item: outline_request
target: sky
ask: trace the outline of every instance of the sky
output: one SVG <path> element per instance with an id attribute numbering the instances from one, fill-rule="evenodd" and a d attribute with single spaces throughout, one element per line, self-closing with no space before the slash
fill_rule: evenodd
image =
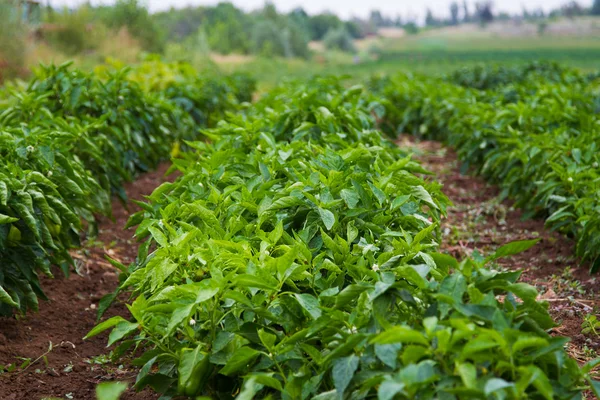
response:
<path id="1" fill-rule="evenodd" d="M 319 13 L 325 11 L 331 11 L 344 18 L 349 18 L 353 16 L 366 17 L 372 9 L 377 9 L 390 16 L 399 15 L 403 17 L 412 16 L 423 18 L 426 8 L 430 8 L 435 15 L 440 17 L 449 15 L 449 5 L 453 0 L 371 0 L 367 1 L 361 0 L 272 0 L 278 10 L 285 12 L 301 6 L 310 14 Z M 495 2 L 494 10 L 512 13 L 520 13 L 525 3 L 529 10 L 541 8 L 547 11 L 558 7 L 568 0 L 503 0 Z M 219 0 L 141 0 L 147 3 L 151 11 L 158 11 L 167 9 L 171 7 L 184 7 L 188 5 L 212 5 L 217 4 Z M 237 6 L 247 11 L 263 7 L 265 0 L 229 0 Z M 87 0 L 42 0 L 42 4 L 49 1 L 52 6 L 75 6 Z M 114 2 L 114 0 L 91 0 L 92 4 L 104 4 Z M 586 6 L 591 5 L 591 0 L 580 0 L 580 4 Z M 474 9 L 474 0 L 467 0 L 470 10 Z M 462 0 L 457 1 L 462 5 Z"/>

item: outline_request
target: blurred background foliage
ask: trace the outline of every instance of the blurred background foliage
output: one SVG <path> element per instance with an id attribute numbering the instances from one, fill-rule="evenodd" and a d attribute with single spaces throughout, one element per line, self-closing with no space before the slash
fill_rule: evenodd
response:
<path id="1" fill-rule="evenodd" d="M 350 73 L 358 79 L 372 73 L 405 70 L 431 74 L 441 74 L 461 66 L 482 63 L 514 64 L 536 60 L 556 61 L 586 70 L 595 69 L 600 58 L 600 0 L 594 0 L 588 8 L 569 0 L 551 12 L 524 7 L 521 13 L 509 15 L 489 1 L 452 1 L 446 11 L 424 9 L 422 19 L 409 15 L 387 15 L 375 9 L 364 17 L 345 20 L 332 13 L 309 14 L 300 7 L 284 13 L 269 2 L 254 11 L 244 11 L 228 1 L 211 6 L 195 6 L 150 13 L 143 0 L 117 0 L 111 5 L 94 6 L 87 2 L 75 8 L 53 8 L 42 2 L 30 0 L 2 0 L 0 7 L 0 79 L 24 77 L 39 63 L 73 61 L 84 70 L 117 59 L 126 64 L 133 64 L 147 58 L 147 54 L 158 54 L 168 61 L 187 61 L 199 69 L 218 69 L 226 72 L 250 71 L 267 87 L 289 77 L 301 77 L 319 73 Z M 32 9 L 23 13 L 25 4 Z"/>

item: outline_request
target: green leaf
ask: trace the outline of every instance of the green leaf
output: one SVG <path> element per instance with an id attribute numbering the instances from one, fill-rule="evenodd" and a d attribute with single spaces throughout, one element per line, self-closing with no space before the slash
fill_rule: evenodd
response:
<path id="1" fill-rule="evenodd" d="M 252 378 L 257 383 L 271 388 L 281 392 L 283 389 L 280 381 L 273 377 L 273 373 L 253 373 L 246 376 L 248 378 Z"/>
<path id="2" fill-rule="evenodd" d="M 115 316 L 99 324 L 92 329 L 84 338 L 84 340 L 95 336 L 113 327 L 122 322 L 128 322 L 120 316 Z"/>
<path id="3" fill-rule="evenodd" d="M 259 329 L 258 331 L 258 335 L 261 342 L 269 351 L 273 348 L 277 339 L 277 336 L 264 330 L 265 329 Z"/>
<path id="4" fill-rule="evenodd" d="M 375 344 L 409 343 L 418 344 L 428 346 L 429 342 L 424 334 L 415 330 L 405 326 L 395 326 L 391 328 L 371 339 L 370 343 Z"/>
<path id="5" fill-rule="evenodd" d="M 394 343 L 392 344 L 377 344 L 374 346 L 375 350 L 375 353 L 380 360 L 391 368 L 395 369 L 397 362 L 398 358 L 398 354 L 402 347 L 402 343 Z"/>
<path id="6" fill-rule="evenodd" d="M 332 376 L 335 388 L 339 398 L 342 399 L 345 391 L 350 383 L 359 365 L 359 358 L 353 354 L 353 355 L 335 360 L 333 361 Z"/>
<path id="7" fill-rule="evenodd" d="M 109 336 L 108 346 L 110 346 L 124 337 L 131 333 L 135 331 L 139 328 L 139 325 L 140 324 L 126 321 L 121 321 L 123 322 L 119 322 L 111 332 Z"/>
<path id="8" fill-rule="evenodd" d="M 19 218 L 16 218 L 5 215 L 0 213 L 0 225 L 3 224 L 7 224 L 15 222 L 19 220 Z"/>
<path id="9" fill-rule="evenodd" d="M 399 196 L 394 199 L 391 204 L 391 209 L 392 211 L 403 205 L 410 200 L 410 195 L 401 195 L 403 196 Z"/>
<path id="10" fill-rule="evenodd" d="M 99 384 L 96 388 L 96 396 L 97 400 L 118 400 L 121 396 L 127 389 L 128 385 L 126 382 L 105 382 Z"/>
<path id="11" fill-rule="evenodd" d="M 590 387 L 592 391 L 597 398 L 600 398 L 600 381 L 592 379 L 593 378 L 587 377 L 587 380 L 590 385 Z"/>
<path id="12" fill-rule="evenodd" d="M 356 207 L 359 201 L 359 197 L 355 190 L 349 189 L 342 189 L 340 192 L 340 196 L 344 201 L 348 207 L 348 208 L 352 209 Z"/>
<path id="13" fill-rule="evenodd" d="M 250 378 L 245 380 L 241 390 L 239 394 L 237 395 L 236 400 L 251 400 L 255 399 L 255 395 L 261 390 L 261 386 L 256 382 L 256 378 L 252 375 Z"/>
<path id="14" fill-rule="evenodd" d="M 321 219 L 325 226 L 327 230 L 331 230 L 331 229 L 335 223 L 335 218 L 334 214 L 330 211 L 319 207 L 318 209 Z"/>
<path id="15" fill-rule="evenodd" d="M 167 247 L 169 246 L 169 242 L 166 236 L 158 229 L 154 227 L 149 227 L 148 230 L 152 235 L 152 236 L 159 246 L 163 247 Z"/>
<path id="16" fill-rule="evenodd" d="M 462 380 L 465 387 L 474 389 L 477 388 L 477 372 L 476 368 L 473 364 L 469 363 L 457 363 L 456 368 Z"/>
<path id="17" fill-rule="evenodd" d="M 259 352 L 247 346 L 245 346 L 236 350 L 234 354 L 229 359 L 224 367 L 219 372 L 224 375 L 230 376 L 239 371 L 248 367 L 260 354 Z"/>
<path id="18" fill-rule="evenodd" d="M 271 290 L 275 290 L 277 289 L 276 285 L 271 284 L 263 278 L 256 276 L 248 274 L 238 275 L 233 281 L 233 284 L 243 287 L 248 287 L 264 289 Z"/>
<path id="19" fill-rule="evenodd" d="M 19 306 L 5 290 L 1 285 L 0 288 L 0 303 L 4 303 L 15 308 Z"/>
<path id="20" fill-rule="evenodd" d="M 303 309 L 307 311 L 312 318 L 316 320 L 321 316 L 321 312 L 319 303 L 318 299 L 311 295 L 306 293 L 302 294 L 298 294 L 294 294 L 294 295 L 298 302 L 302 307 Z"/>
<path id="21" fill-rule="evenodd" d="M 540 239 L 533 239 L 531 240 L 515 241 L 502 246 L 492 255 L 487 258 L 487 262 L 488 261 L 496 260 L 500 258 L 509 256 L 523 252 L 527 250 L 539 242 Z"/>
<path id="22" fill-rule="evenodd" d="M 454 274 L 447 276 L 442 282 L 440 286 L 439 292 L 447 295 L 454 299 L 456 303 L 462 303 L 462 299 L 467 289 L 467 283 L 465 277 L 460 273 L 454 273 Z"/>
<path id="23" fill-rule="evenodd" d="M 404 383 L 395 381 L 390 379 L 385 379 L 380 385 L 378 389 L 378 400 L 392 400 L 399 393 L 403 392 L 405 385 Z"/>
<path id="24" fill-rule="evenodd" d="M 509 388 L 514 387 L 514 384 L 508 382 L 502 379 L 498 378 L 490 378 L 486 383 L 484 387 L 484 392 L 486 396 L 488 396 L 492 394 L 503 390 Z"/>
<path id="25" fill-rule="evenodd" d="M 177 308 L 173 313 L 169 321 L 167 329 L 167 335 L 169 335 L 186 320 L 188 320 L 196 306 L 196 304 L 189 304 L 182 307 Z"/>

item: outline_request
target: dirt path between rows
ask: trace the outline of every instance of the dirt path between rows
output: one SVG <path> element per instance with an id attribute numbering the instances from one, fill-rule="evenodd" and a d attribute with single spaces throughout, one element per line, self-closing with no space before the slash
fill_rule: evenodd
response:
<path id="1" fill-rule="evenodd" d="M 117 201 L 113 205 L 115 220 L 101 219 L 99 238 L 76 253 L 79 273 L 64 280 L 57 271 L 55 279 L 43 279 L 43 286 L 50 298 L 50 302 L 42 302 L 39 313 L 30 313 L 22 319 L 0 318 L 0 400 L 95 399 L 95 386 L 100 382 L 116 380 L 133 382 L 138 372 L 128 365 L 113 365 L 102 357 L 106 352 L 107 334 L 85 341 L 81 339 L 95 325 L 96 309 L 102 296 L 114 290 L 118 283 L 116 270 L 104 260 L 104 255 L 108 254 L 126 264 L 133 261 L 137 253 L 137 245 L 131 238 L 132 232 L 123 230 L 129 214 L 137 209 L 132 203 L 129 212 Z M 476 250 L 488 255 L 501 245 L 513 240 L 540 238 L 540 243 L 526 252 L 501 262 L 499 268 L 524 270 L 522 280 L 534 285 L 541 291 L 541 298 L 549 302 L 552 314 L 559 323 L 553 333 L 573 338 L 568 352 L 581 363 L 594 357 L 600 348 L 598 340 L 580 333 L 584 314 L 597 310 L 593 297 L 597 279 L 588 275 L 586 266 L 579 267 L 572 255 L 574 251 L 574 242 L 544 228 L 542 221 L 521 221 L 521 211 L 513 209 L 510 202 L 496 200 L 499 190 L 476 177 L 460 174 L 460 166 L 454 153 L 436 142 L 417 142 L 411 137 L 404 137 L 398 142 L 401 146 L 411 148 L 424 166 L 435 173 L 434 179 L 444 184 L 444 191 L 454 204 L 443 223 L 444 239 L 442 250 L 458 257 L 472 254 Z M 130 199 L 141 199 L 165 180 L 164 174 L 168 165 L 162 165 L 157 171 L 146 174 L 125 188 Z M 122 399 L 150 400 L 160 397 L 149 391 L 138 393 L 129 390 Z M 2 367 L 12 364 L 20 365 L 26 360 L 38 360 L 24 369 L 18 368 L 16 372 L 2 373 Z M 124 304 L 117 304 L 108 311 L 106 316 L 120 315 L 128 317 Z M 54 349 L 43 357 L 51 342 Z"/>
<path id="2" fill-rule="evenodd" d="M 540 299 L 549 301 L 551 313 L 558 325 L 553 330 L 553 334 L 570 337 L 568 353 L 582 363 L 596 357 L 600 349 L 600 339 L 592 334 L 582 335 L 582 323 L 585 315 L 598 311 L 597 307 L 600 303 L 597 299 L 598 283 L 597 278 L 589 275 L 587 265 L 580 265 L 575 256 L 575 242 L 556 232 L 548 231 L 541 220 L 522 220 L 522 211 L 513 208 L 510 201 L 498 201 L 499 189 L 486 183 L 482 178 L 461 174 L 459 162 L 455 153 L 438 142 L 428 141 L 417 141 L 411 136 L 402 136 L 398 143 L 402 147 L 412 149 L 424 167 L 434 172 L 434 179 L 444 185 L 443 191 L 453 203 L 442 226 L 444 234 L 442 250 L 460 259 L 466 255 L 471 256 L 475 250 L 488 256 L 498 247 L 511 241 L 539 238 L 539 243 L 527 251 L 509 258 L 500 260 L 498 267 L 523 271 L 521 280 L 537 287 L 541 294 Z"/>
<path id="3" fill-rule="evenodd" d="M 43 278 L 42 285 L 50 300 L 41 303 L 39 313 L 29 313 L 23 318 L 0 318 L 0 369 L 14 363 L 19 367 L 27 360 L 39 360 L 25 368 L 20 368 L 10 373 L 0 373 L 0 400 L 74 399 L 79 400 L 95 399 L 95 387 L 100 382 L 117 380 L 133 382 L 138 372 L 127 366 L 114 365 L 101 356 L 108 352 L 106 334 L 85 341 L 81 339 L 95 326 L 98 301 L 106 294 L 114 291 L 118 284 L 117 270 L 103 258 L 107 254 L 127 265 L 136 259 L 138 245 L 132 239 L 132 231 L 122 230 L 130 214 L 138 209 L 130 200 L 127 209 L 116 199 L 113 204 L 114 221 L 103 217 L 99 223 L 99 238 L 74 254 L 79 274 L 74 273 L 66 280 L 57 269 L 55 279 Z M 169 165 L 164 163 L 155 171 L 141 176 L 125 188 L 129 199 L 142 200 L 144 195 L 149 194 L 166 179 L 164 175 Z M 121 398 L 141 400 L 158 399 L 157 395 L 149 391 L 137 393 L 130 390 Z M 106 314 L 107 318 L 119 314 L 129 319 L 129 313 L 123 304 L 116 304 Z M 52 350 L 42 357 L 48 350 L 51 342 Z"/>

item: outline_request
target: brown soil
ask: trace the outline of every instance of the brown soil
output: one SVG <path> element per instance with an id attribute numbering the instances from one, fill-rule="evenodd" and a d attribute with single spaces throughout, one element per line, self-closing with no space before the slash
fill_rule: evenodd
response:
<path id="1" fill-rule="evenodd" d="M 13 372 L 0 374 L 0 400 L 37 400 L 50 398 L 67 399 L 94 399 L 96 384 L 113 380 L 134 382 L 137 371 L 131 367 L 104 362 L 98 357 L 107 353 L 107 335 L 100 335 L 84 342 L 82 338 L 96 325 L 96 309 L 102 296 L 115 290 L 118 284 L 117 270 L 104 259 L 106 253 L 126 265 L 134 261 L 137 253 L 137 245 L 132 238 L 133 232 L 122 230 L 130 213 L 138 209 L 130 202 L 127 209 L 116 200 L 113 204 L 114 221 L 103 217 L 99 222 L 99 238 L 73 254 L 77 261 L 78 274 L 74 273 L 68 278 L 64 278 L 59 270 L 55 272 L 56 279 L 44 278 L 41 284 L 50 300 L 41 303 L 39 313 L 32 312 L 21 318 L 0 318 L 0 367 L 15 364 L 20 367 L 26 358 L 37 362 Z M 141 200 L 166 179 L 164 175 L 169 165 L 164 164 L 156 171 L 144 175 L 125 188 L 130 199 Z M 136 393 L 131 389 L 121 398 L 138 400 L 157 399 L 157 395 L 147 391 Z M 117 315 L 128 317 L 128 312 L 123 304 L 115 304 L 106 314 L 105 318 Z M 51 343 L 53 349 L 48 352 Z"/>
<path id="2" fill-rule="evenodd" d="M 523 220 L 521 211 L 514 208 L 510 201 L 498 201 L 499 189 L 486 183 L 482 178 L 460 174 L 460 164 L 454 151 L 445 147 L 438 142 L 426 141 L 417 142 L 412 136 L 403 136 L 399 142 L 400 146 L 414 149 L 416 156 L 425 167 L 435 173 L 435 180 L 443 184 L 443 191 L 454 204 L 448 210 L 448 215 L 441 226 L 444 233 L 442 250 L 459 258 L 472 255 L 475 250 L 486 256 L 492 253 L 500 246 L 512 241 L 539 238 L 540 242 L 527 251 L 499 261 L 497 267 L 522 271 L 521 280 L 537 287 L 541 294 L 540 299 L 549 302 L 550 311 L 558 325 L 552 333 L 571 338 L 569 353 L 580 362 L 587 361 L 600 351 L 600 344 L 596 338 L 582 334 L 583 316 L 596 311 L 600 302 L 593 297 L 598 290 L 597 279 L 589 274 L 587 265 L 581 265 L 574 255 L 575 242 L 556 232 L 552 232 L 545 228 L 542 220 Z"/>

